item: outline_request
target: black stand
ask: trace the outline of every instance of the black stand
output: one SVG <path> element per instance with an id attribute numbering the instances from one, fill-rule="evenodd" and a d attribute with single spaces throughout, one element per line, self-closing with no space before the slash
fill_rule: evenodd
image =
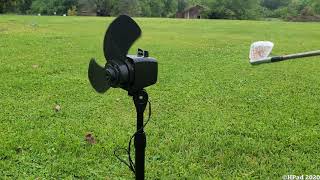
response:
<path id="1" fill-rule="evenodd" d="M 144 112 L 148 102 L 148 95 L 146 91 L 144 90 L 140 90 L 132 94 L 137 114 L 137 132 L 134 138 L 135 152 L 135 172 L 136 180 L 144 180 L 145 159 L 146 138 L 146 136 L 143 128 L 144 124 Z"/>

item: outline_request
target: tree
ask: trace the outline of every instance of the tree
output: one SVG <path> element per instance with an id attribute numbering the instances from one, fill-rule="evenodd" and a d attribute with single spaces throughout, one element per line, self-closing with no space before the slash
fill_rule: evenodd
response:
<path id="1" fill-rule="evenodd" d="M 164 5 L 162 6 L 164 6 L 161 16 L 164 17 L 169 17 L 176 13 L 177 11 L 178 6 L 178 2 L 175 0 L 164 0 Z"/>
<path id="2" fill-rule="evenodd" d="M 311 6 L 316 14 L 320 15 L 320 1 L 318 0 L 314 0 L 311 2 Z"/>
<path id="3" fill-rule="evenodd" d="M 221 0 L 217 1 L 211 1 L 208 5 L 210 9 L 208 16 L 210 18 L 223 19 L 221 18 L 236 19 L 256 19 L 260 17 L 260 8 L 261 8 L 259 0 Z"/>
<path id="4" fill-rule="evenodd" d="M 91 14 L 95 14 L 97 13 L 96 0 L 78 0 L 77 6 L 78 12 L 82 13 L 84 11 L 87 13 Z"/>
<path id="5" fill-rule="evenodd" d="M 65 14 L 67 13 L 68 9 L 71 9 L 72 7 L 77 5 L 77 0 L 34 0 L 32 3 L 31 7 L 31 11 L 34 13 L 39 13 L 48 15 L 52 15 L 55 13 L 60 15 Z"/>
<path id="6" fill-rule="evenodd" d="M 26 14 L 28 13 L 30 9 L 32 4 L 32 0 L 19 0 L 17 3 L 17 5 L 19 13 Z"/>
<path id="7" fill-rule="evenodd" d="M 188 7 L 196 5 L 201 5 L 205 7 L 205 11 L 202 12 L 204 16 L 203 17 L 213 18 L 242 19 L 256 19 L 260 17 L 265 17 L 284 18 L 305 15 L 311 16 L 320 15 L 320 0 L 0 0 L 0 13 L 16 13 L 27 14 L 31 12 L 37 14 L 39 13 L 49 15 L 57 14 L 59 15 L 66 14 L 70 10 L 74 10 L 74 5 L 79 12 L 88 12 L 88 14 L 92 15 L 96 14 L 102 16 L 106 16 L 123 14 L 127 14 L 131 16 L 158 17 L 173 17 L 178 12 L 184 11 Z"/>
<path id="8" fill-rule="evenodd" d="M 77 14 L 77 10 L 76 6 L 72 6 L 69 10 L 68 8 L 67 15 L 70 16 L 76 16 Z"/>
<path id="9" fill-rule="evenodd" d="M 34 13 L 47 13 L 47 9 L 45 8 L 46 4 L 45 1 L 41 0 L 36 0 L 32 2 L 31 8 L 31 12 Z"/>
<path id="10" fill-rule="evenodd" d="M 141 16 L 146 17 L 150 17 L 152 13 L 151 10 L 150 4 L 150 0 L 140 0 L 141 14 Z"/>
<path id="11" fill-rule="evenodd" d="M 262 0 L 261 4 L 262 6 L 267 8 L 271 10 L 274 10 L 285 6 L 289 6 L 288 5 L 290 2 L 290 0 Z"/>
<path id="12" fill-rule="evenodd" d="M 4 0 L 0 0 L 0 12 L 1 14 L 5 12 L 5 5 Z"/>
<path id="13" fill-rule="evenodd" d="M 139 16 L 141 13 L 141 9 L 138 0 L 119 0 L 116 5 L 116 11 L 115 9 L 116 15 L 122 14 L 126 14 L 132 16 Z"/>
<path id="14" fill-rule="evenodd" d="M 188 6 L 188 1 L 186 0 L 178 0 L 177 4 L 177 8 L 178 12 L 181 12 L 185 10 Z"/>
<path id="15" fill-rule="evenodd" d="M 12 12 L 12 13 L 16 12 L 17 8 L 16 10 L 17 0 L 0 0 L 0 13 Z"/>
<path id="16" fill-rule="evenodd" d="M 149 1 L 151 12 L 151 16 L 154 17 L 161 17 L 163 13 L 162 13 L 164 9 L 164 2 L 163 4 L 162 0 L 153 0 Z"/>
<path id="17" fill-rule="evenodd" d="M 97 13 L 100 16 L 109 16 L 113 13 L 114 5 L 114 0 L 96 0 Z"/>

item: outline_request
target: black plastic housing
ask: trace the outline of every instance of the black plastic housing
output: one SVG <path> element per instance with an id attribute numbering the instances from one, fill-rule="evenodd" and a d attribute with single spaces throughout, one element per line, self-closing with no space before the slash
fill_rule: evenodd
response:
<path id="1" fill-rule="evenodd" d="M 129 85 L 128 92 L 133 92 L 137 91 L 154 84 L 157 82 L 158 68 L 158 64 L 156 60 L 156 59 L 149 57 L 144 57 L 133 55 L 128 55 L 127 57 L 128 63 L 129 61 L 133 68 L 133 80 L 130 78 L 131 83 Z"/>

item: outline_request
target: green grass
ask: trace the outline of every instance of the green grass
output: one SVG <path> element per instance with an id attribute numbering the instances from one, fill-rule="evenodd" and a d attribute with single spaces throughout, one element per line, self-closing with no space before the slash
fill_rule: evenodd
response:
<path id="1" fill-rule="evenodd" d="M 151 122 L 147 125 L 146 178 L 151 179 L 278 179 L 285 174 L 319 174 L 320 170 L 319 150 L 320 146 L 320 57 L 256 66 L 251 66 L 248 62 L 248 52 L 250 44 L 257 40 L 271 40 L 276 44 L 274 54 L 293 53 L 319 49 L 320 39 L 320 23 L 301 23 L 245 21 L 158 19 L 136 18 L 143 31 L 143 36 L 129 52 L 134 53 L 138 47 L 149 50 L 151 55 L 159 61 L 159 76 L 157 85 L 147 88 L 152 103 L 153 113 Z M 92 90 L 87 79 L 87 69 L 90 57 L 97 57 L 103 65 L 102 43 L 106 27 L 114 18 L 80 17 L 0 16 L 0 169 L 0 178 L 25 179 L 45 178 L 118 179 L 133 179 L 131 172 L 113 156 L 113 151 L 117 146 L 126 147 L 129 138 L 135 129 L 135 112 L 131 98 L 122 89 L 112 89 L 104 95 L 99 95 Z M 87 132 L 92 132 L 98 143 L 91 145 L 84 140 Z M 56 103 L 61 105 L 61 111 L 56 113 L 53 108 Z"/>

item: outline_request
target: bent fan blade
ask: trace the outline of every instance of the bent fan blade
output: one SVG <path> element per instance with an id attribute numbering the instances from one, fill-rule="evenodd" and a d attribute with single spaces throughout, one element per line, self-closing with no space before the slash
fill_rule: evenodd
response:
<path id="1" fill-rule="evenodd" d="M 128 51 L 132 45 L 141 35 L 141 30 L 140 28 L 135 21 L 128 16 L 124 15 L 121 15 L 111 23 L 105 35 L 104 42 L 104 53 L 106 60 L 113 60 L 117 61 L 120 60 L 124 61 L 128 52 Z"/>
<path id="2" fill-rule="evenodd" d="M 88 74 L 89 80 L 92 86 L 97 92 L 102 93 L 106 92 L 111 86 L 111 82 L 110 77 L 107 73 L 106 69 L 97 64 L 95 60 L 93 59 L 91 59 L 89 66 Z"/>

